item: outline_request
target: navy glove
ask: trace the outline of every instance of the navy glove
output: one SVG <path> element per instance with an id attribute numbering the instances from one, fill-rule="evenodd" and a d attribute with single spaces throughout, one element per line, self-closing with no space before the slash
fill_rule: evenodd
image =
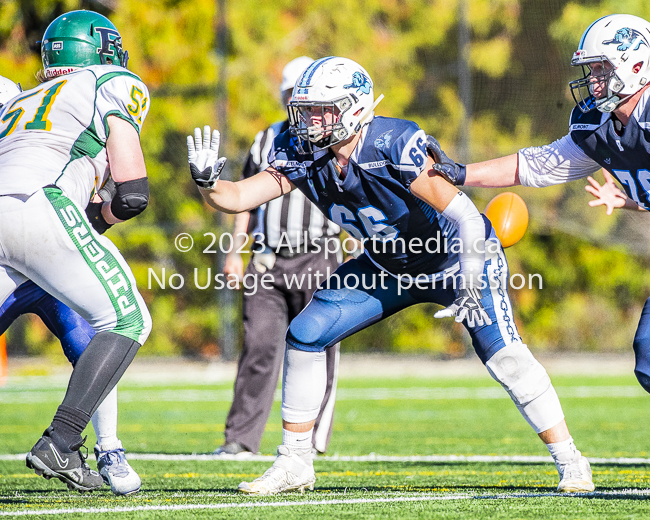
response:
<path id="1" fill-rule="evenodd" d="M 466 166 L 460 163 L 456 163 L 449 158 L 441 148 L 439 143 L 434 137 L 427 135 L 427 140 L 426 147 L 429 154 L 434 160 L 433 170 L 445 178 L 452 184 L 457 186 L 461 186 L 465 183 Z"/>

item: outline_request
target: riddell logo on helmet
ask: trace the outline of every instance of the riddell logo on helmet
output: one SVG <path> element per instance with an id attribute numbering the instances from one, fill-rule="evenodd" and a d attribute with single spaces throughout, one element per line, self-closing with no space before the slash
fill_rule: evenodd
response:
<path id="1" fill-rule="evenodd" d="M 45 70 L 45 74 L 47 78 L 52 78 L 72 72 L 78 70 L 78 67 L 50 67 Z"/>

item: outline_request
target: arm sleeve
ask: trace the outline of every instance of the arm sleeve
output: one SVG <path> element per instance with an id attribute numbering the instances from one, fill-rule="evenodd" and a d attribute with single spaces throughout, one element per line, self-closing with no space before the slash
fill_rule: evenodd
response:
<path id="1" fill-rule="evenodd" d="M 102 124 L 103 131 L 106 138 L 108 134 L 107 117 L 113 115 L 121 118 L 131 123 L 139 134 L 150 107 L 150 101 L 149 92 L 146 85 L 136 76 L 127 71 L 109 73 L 100 77 L 98 81 L 96 107 L 97 115 Z"/>
<path id="2" fill-rule="evenodd" d="M 466 287 L 480 287 L 480 277 L 483 273 L 485 260 L 485 224 L 481 215 L 472 201 L 462 192 L 458 192 L 442 213 L 444 217 L 456 226 L 461 243 L 461 250 L 459 254 L 460 272 Z"/>
<path id="3" fill-rule="evenodd" d="M 552 143 L 541 147 L 531 147 L 520 150 L 518 156 L 519 179 L 523 186 L 534 187 L 544 187 L 564 183 L 583 178 L 594 173 L 600 169 L 600 165 L 587 156 L 582 149 L 575 144 L 569 134 Z"/>

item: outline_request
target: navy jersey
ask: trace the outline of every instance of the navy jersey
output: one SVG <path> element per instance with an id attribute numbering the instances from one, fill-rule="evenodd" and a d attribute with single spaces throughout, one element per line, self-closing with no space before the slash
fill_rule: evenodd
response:
<path id="1" fill-rule="evenodd" d="M 345 177 L 341 180 L 333 153 L 328 149 L 317 150 L 312 154 L 298 154 L 289 130 L 277 136 L 269 156 L 269 165 L 284 175 L 314 203 L 325 215 L 355 238 L 364 241 L 367 254 L 384 269 L 393 274 L 434 274 L 453 266 L 459 259 L 452 245 L 458 237 L 456 228 L 433 208 L 411 194 L 408 186 L 424 169 L 427 159 L 425 144 L 427 136 L 414 122 L 399 119 L 376 117 L 364 129 L 360 140 L 350 158 Z"/>
<path id="2" fill-rule="evenodd" d="M 616 119 L 612 115 L 594 110 L 584 114 L 577 107 L 572 110 L 570 125 L 570 137 L 584 152 L 588 157 L 613 174 L 623 187 L 627 195 L 645 209 L 650 210 L 650 89 L 642 95 L 628 123 L 619 135 L 616 130 Z"/>

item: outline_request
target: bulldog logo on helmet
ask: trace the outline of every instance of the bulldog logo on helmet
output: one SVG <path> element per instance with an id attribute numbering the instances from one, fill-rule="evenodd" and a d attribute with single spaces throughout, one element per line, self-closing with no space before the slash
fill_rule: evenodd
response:
<path id="1" fill-rule="evenodd" d="M 352 77 L 352 83 L 343 86 L 344 89 L 357 88 L 356 93 L 360 92 L 364 94 L 369 94 L 372 88 L 372 84 L 369 78 L 358 71 L 355 71 Z"/>
<path id="2" fill-rule="evenodd" d="M 643 35 L 639 31 L 629 28 L 622 28 L 617 31 L 613 39 L 603 41 L 602 44 L 607 45 L 614 44 L 618 44 L 617 51 L 627 51 L 634 45 L 633 51 L 638 51 L 642 44 L 648 47 L 648 43 Z"/>

